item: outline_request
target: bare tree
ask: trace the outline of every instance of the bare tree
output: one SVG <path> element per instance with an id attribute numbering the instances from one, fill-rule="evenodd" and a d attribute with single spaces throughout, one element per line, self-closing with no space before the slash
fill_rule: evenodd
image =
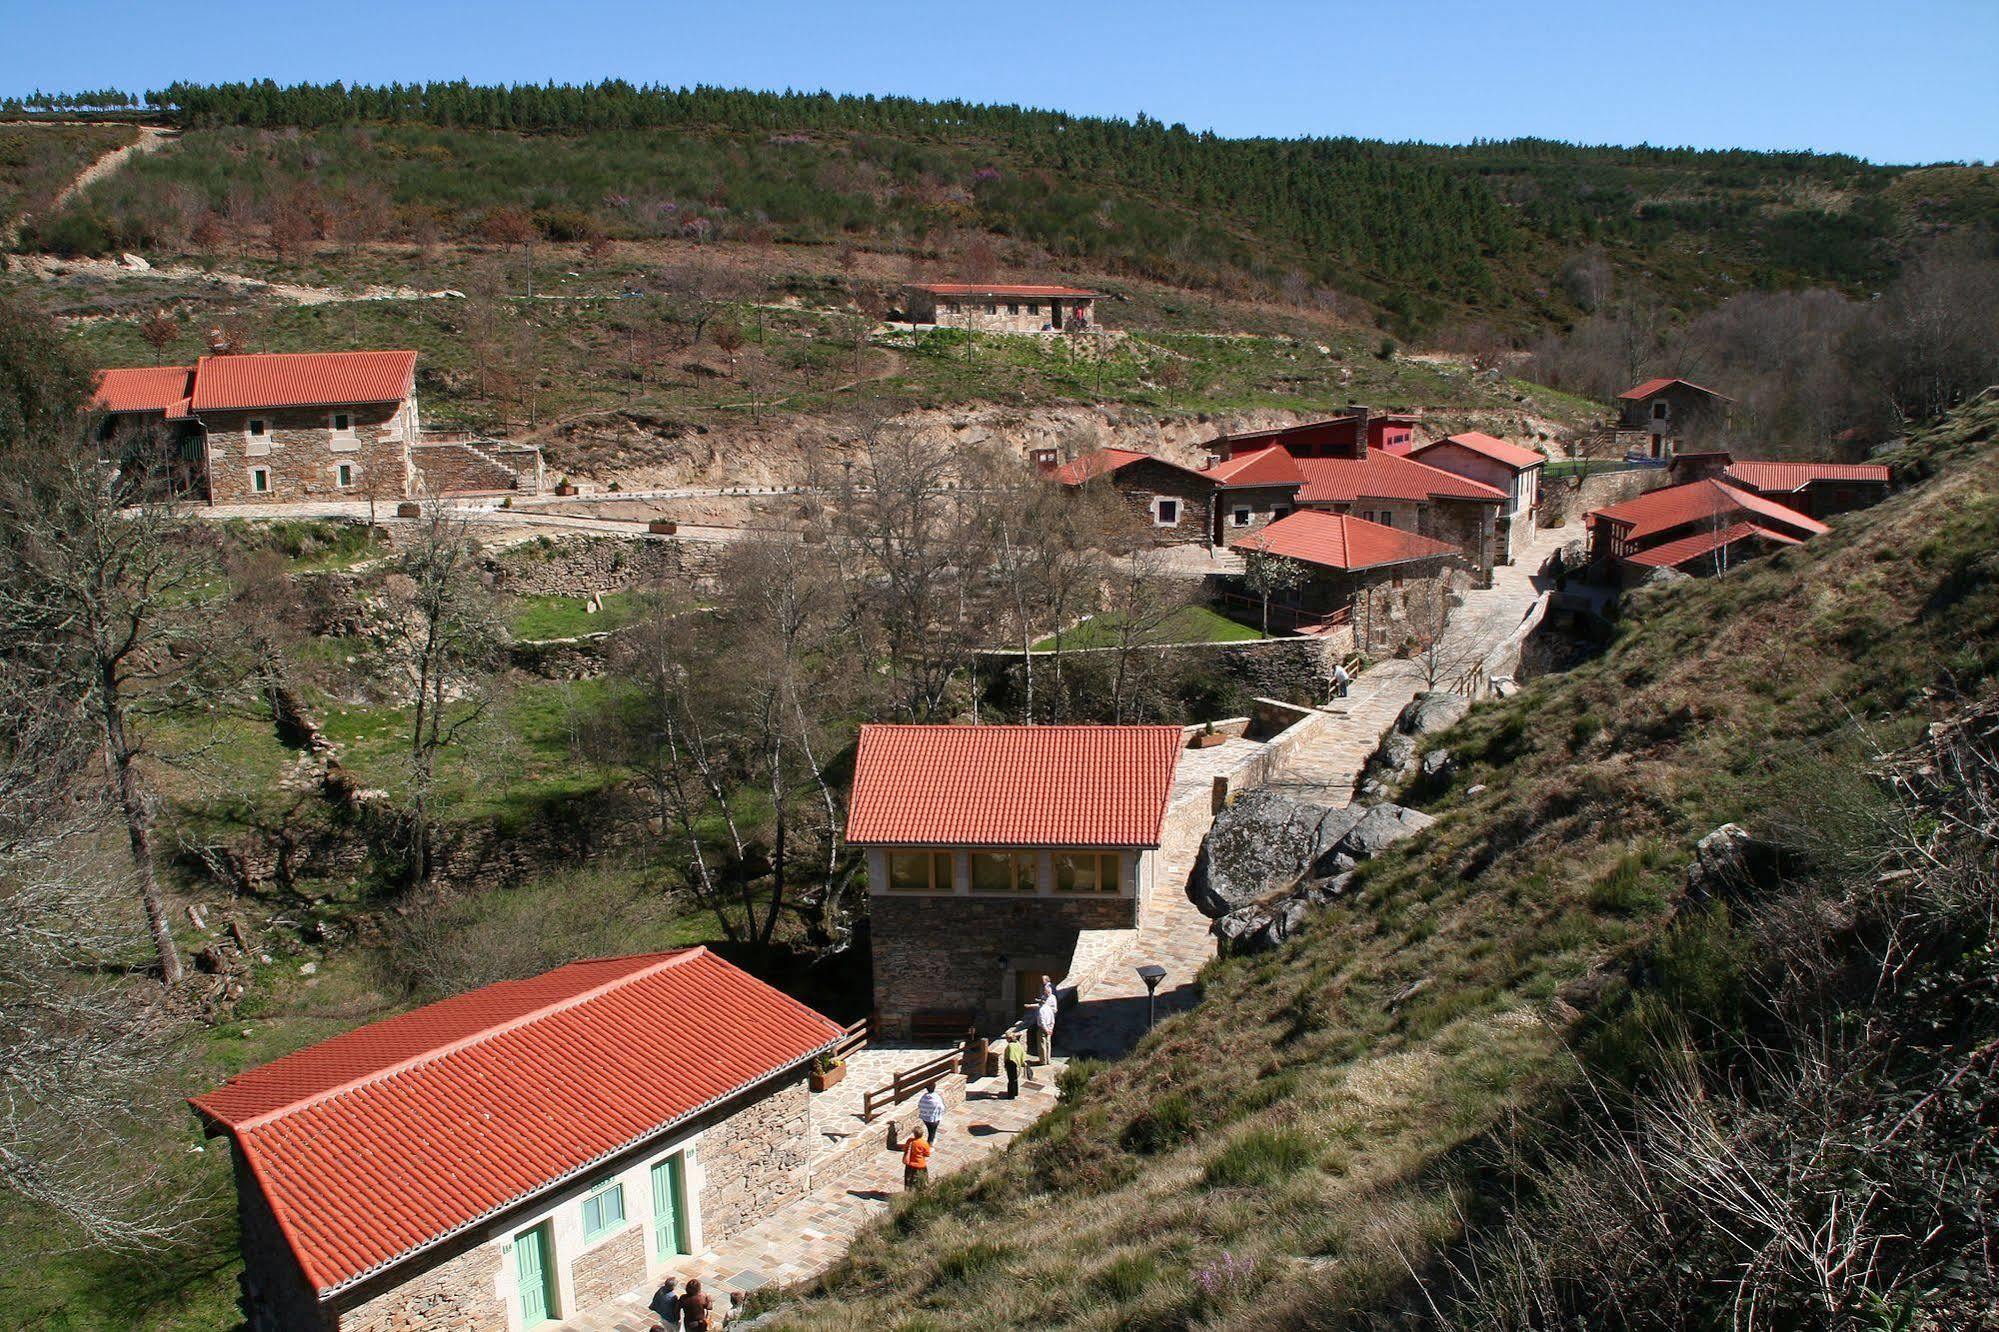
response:
<path id="1" fill-rule="evenodd" d="M 1108 631 L 1112 665 L 1109 681 L 1109 719 L 1116 724 L 1141 713 L 1146 686 L 1159 683 L 1158 673 L 1143 670 L 1156 648 L 1171 639 L 1170 626 L 1196 599 L 1199 582 L 1169 572 L 1166 552 L 1125 513 L 1128 526 L 1113 536 L 1116 553 L 1106 568 L 1099 621 Z"/>
<path id="2" fill-rule="evenodd" d="M 1270 630 L 1270 605 L 1273 597 L 1303 585 L 1309 576 L 1309 570 L 1301 561 L 1253 549 L 1243 551 L 1244 568 L 1243 582 L 1253 595 L 1258 596 L 1261 607 L 1261 628 L 1264 636 L 1268 638 Z"/>
<path id="3" fill-rule="evenodd" d="M 386 616 L 379 639 L 383 668 L 397 680 L 411 707 L 405 766 L 410 852 L 405 870 L 410 884 L 421 884 L 431 874 L 438 760 L 483 714 L 489 701 L 490 665 L 497 649 L 498 629 L 491 597 L 477 577 L 476 548 L 465 517 L 432 500 L 396 559 L 382 591 Z"/>

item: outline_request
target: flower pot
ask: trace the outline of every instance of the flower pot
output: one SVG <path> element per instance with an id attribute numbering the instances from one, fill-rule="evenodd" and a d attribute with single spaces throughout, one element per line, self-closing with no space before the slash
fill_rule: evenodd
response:
<path id="1" fill-rule="evenodd" d="M 555 488 L 555 494 L 559 497 L 575 497 L 579 492 L 575 485 L 567 483 L 559 483 Z"/>
<path id="2" fill-rule="evenodd" d="M 847 1066 L 842 1062 L 822 1072 L 816 1069 L 808 1072 L 809 1089 L 814 1093 L 826 1091 L 840 1083 L 846 1074 Z"/>
<path id="3" fill-rule="evenodd" d="M 1229 738 L 1226 734 L 1218 732 L 1210 733 L 1196 733 L 1189 742 L 1190 747 L 1196 749 L 1204 749 L 1218 746 L 1224 744 Z"/>
<path id="4" fill-rule="evenodd" d="M 677 521 L 668 519 L 653 519 L 648 522 L 648 530 L 651 534 L 664 535 L 673 535 L 677 533 Z"/>

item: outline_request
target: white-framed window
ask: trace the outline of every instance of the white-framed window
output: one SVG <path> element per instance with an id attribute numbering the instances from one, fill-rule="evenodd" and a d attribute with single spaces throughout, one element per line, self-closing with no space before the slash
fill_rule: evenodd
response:
<path id="1" fill-rule="evenodd" d="M 265 494 L 270 492 L 270 470 L 265 467 L 252 467 L 250 471 L 251 492 L 259 494 Z"/>
<path id="2" fill-rule="evenodd" d="M 1655 401 L 1652 405 L 1652 419 L 1659 421 L 1668 420 L 1670 413 L 1669 403 L 1663 399 Z"/>
<path id="3" fill-rule="evenodd" d="M 988 302 L 985 307 L 985 313 L 992 315 L 998 313 L 998 306 L 997 302 Z"/>
<path id="4" fill-rule="evenodd" d="M 253 439 L 267 436 L 267 422 L 261 418 L 251 418 L 246 422 L 245 435 Z"/>
<path id="5" fill-rule="evenodd" d="M 354 464 L 344 462 L 336 465 L 335 470 L 335 481 L 338 488 L 345 489 L 352 488 L 355 483 Z"/>
<path id="6" fill-rule="evenodd" d="M 1032 853 L 984 851 L 972 851 L 970 855 L 970 887 L 972 892 L 990 894 L 1033 893 L 1037 889 L 1036 856 Z"/>
<path id="7" fill-rule="evenodd" d="M 582 1201 L 582 1220 L 586 1243 L 593 1241 L 622 1226 L 626 1218 L 623 1182 L 613 1179 L 601 1183 Z"/>
<path id="8" fill-rule="evenodd" d="M 350 412 L 338 411 L 329 414 L 329 428 L 336 434 L 352 434 L 354 427 L 353 417 Z"/>
<path id="9" fill-rule="evenodd" d="M 1232 525 L 1236 527 L 1245 527 L 1250 524 L 1252 511 L 1248 506 L 1238 506 L 1232 509 L 1231 518 Z"/>
<path id="10" fill-rule="evenodd" d="M 1119 853 L 1069 852 L 1053 856 L 1055 892 L 1068 894 L 1117 894 L 1121 886 L 1121 857 Z"/>
<path id="11" fill-rule="evenodd" d="M 1007 305 L 1007 313 L 1011 316 L 1016 316 L 1021 313 L 1019 303 L 1010 301 Z"/>
<path id="12" fill-rule="evenodd" d="M 952 856 L 949 852 L 916 850 L 912 851 L 892 851 L 887 854 L 888 872 L 888 891 L 896 893 L 950 893 L 954 891 Z"/>
<path id="13" fill-rule="evenodd" d="M 1041 311 L 1039 302 L 1028 302 L 1026 306 L 1026 312 L 1031 316 L 1039 315 Z"/>
<path id="14" fill-rule="evenodd" d="M 1180 501 L 1174 498 L 1158 497 L 1154 502 L 1155 522 L 1157 526 L 1166 527 L 1177 526 L 1180 520 Z"/>

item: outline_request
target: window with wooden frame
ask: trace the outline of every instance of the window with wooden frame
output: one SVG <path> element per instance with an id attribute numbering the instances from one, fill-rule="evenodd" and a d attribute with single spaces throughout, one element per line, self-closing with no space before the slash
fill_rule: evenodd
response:
<path id="1" fill-rule="evenodd" d="M 953 893 L 954 885 L 951 853 L 934 851 L 892 851 L 887 854 L 888 870 L 888 891 L 898 893 Z"/>
<path id="2" fill-rule="evenodd" d="M 970 886 L 972 892 L 989 894 L 1034 893 L 1037 888 L 1036 859 L 1035 853 L 976 851 L 970 853 Z"/>
<path id="3" fill-rule="evenodd" d="M 1232 525 L 1238 527 L 1247 527 L 1251 520 L 1252 510 L 1244 505 L 1233 508 L 1231 517 Z"/>
<path id="4" fill-rule="evenodd" d="M 1178 499 L 1161 497 L 1155 500 L 1155 521 L 1157 526 L 1166 527 L 1177 526 L 1180 520 L 1180 503 Z"/>
<path id="5" fill-rule="evenodd" d="M 1095 894 L 1117 894 L 1121 887 L 1121 854 L 1116 852 L 1071 852 L 1054 855 L 1054 890 L 1060 893 L 1084 895 Z"/>
<path id="6" fill-rule="evenodd" d="M 267 468 L 257 467 L 250 470 L 251 489 L 255 493 L 270 493 L 270 473 Z"/>
<path id="7" fill-rule="evenodd" d="M 342 463 L 337 465 L 335 470 L 336 486 L 343 489 L 351 488 L 354 484 L 354 472 L 352 463 Z"/>
<path id="8" fill-rule="evenodd" d="M 586 1242 L 593 1241 L 623 1225 L 626 1218 L 623 1183 L 614 1179 L 601 1182 L 582 1202 L 582 1219 Z"/>

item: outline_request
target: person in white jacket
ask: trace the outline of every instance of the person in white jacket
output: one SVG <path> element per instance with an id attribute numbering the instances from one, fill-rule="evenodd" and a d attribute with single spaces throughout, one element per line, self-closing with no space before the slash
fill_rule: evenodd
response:
<path id="1" fill-rule="evenodd" d="M 1052 1040 L 1056 1022 L 1058 999 L 1051 989 L 1044 996 L 1036 1011 L 1035 1024 L 1039 1033 L 1040 1049 L 1040 1063 L 1047 1065 L 1052 1059 Z"/>
<path id="2" fill-rule="evenodd" d="M 945 1111 L 945 1104 L 936 1092 L 935 1083 L 925 1088 L 917 1104 L 917 1112 L 928 1142 L 935 1143 Z"/>

